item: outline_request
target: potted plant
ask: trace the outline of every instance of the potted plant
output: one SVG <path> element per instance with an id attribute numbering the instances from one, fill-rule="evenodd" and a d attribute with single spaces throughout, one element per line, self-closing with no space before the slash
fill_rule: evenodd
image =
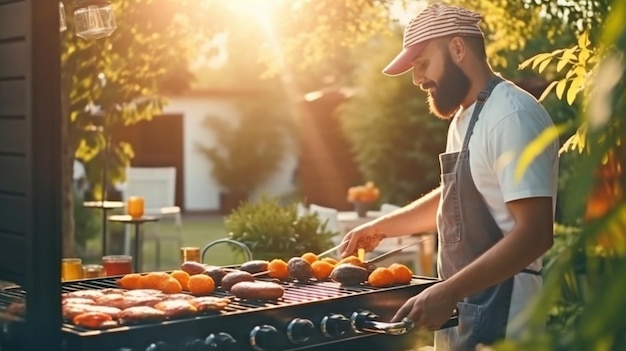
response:
<path id="1" fill-rule="evenodd" d="M 237 119 L 228 119 L 215 116 L 207 116 L 203 125 L 213 133 L 215 142 L 213 146 L 198 145 L 200 152 L 206 156 L 212 165 L 212 177 L 217 181 L 221 188 L 220 199 L 220 209 L 223 214 L 229 213 L 263 184 L 269 180 L 279 167 L 289 146 L 288 122 L 284 115 L 267 113 L 260 114 L 249 109 L 243 111 Z"/>
<path id="2" fill-rule="evenodd" d="M 297 203 L 282 205 L 277 197 L 262 196 L 258 201 L 245 201 L 225 218 L 225 224 L 231 239 L 241 242 L 250 248 L 255 259 L 263 259 L 270 260 L 276 258 L 287 260 L 292 257 L 301 255 L 307 252 L 320 253 L 333 246 L 331 238 L 339 233 L 328 230 L 325 224 L 320 221 L 316 214 L 297 215 Z"/>

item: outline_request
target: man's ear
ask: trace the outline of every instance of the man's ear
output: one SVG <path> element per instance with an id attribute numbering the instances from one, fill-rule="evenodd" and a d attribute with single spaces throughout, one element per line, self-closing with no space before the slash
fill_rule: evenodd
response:
<path id="1" fill-rule="evenodd" d="M 457 63 L 461 62 L 467 53 L 467 46 L 465 42 L 462 38 L 457 36 L 451 39 L 448 44 L 448 48 L 451 59 L 452 58 L 453 62 Z"/>

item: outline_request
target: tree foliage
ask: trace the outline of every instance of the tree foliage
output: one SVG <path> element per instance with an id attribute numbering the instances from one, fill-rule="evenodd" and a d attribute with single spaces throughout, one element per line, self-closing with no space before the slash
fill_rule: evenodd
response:
<path id="1" fill-rule="evenodd" d="M 626 271 L 625 203 L 623 191 L 626 179 L 622 170 L 626 162 L 623 141 L 626 131 L 623 121 L 626 101 L 626 86 L 624 82 L 626 71 L 626 5 L 623 1 L 616 1 L 610 6 L 603 1 L 589 2 L 580 1 L 577 9 L 583 13 L 569 16 L 588 18 L 584 13 L 592 13 L 595 17 L 582 22 L 585 26 L 597 26 L 580 32 L 577 41 L 564 48 L 542 53 L 528 59 L 523 66 L 540 70 L 555 65 L 555 72 L 565 71 L 546 91 L 546 95 L 553 93 L 571 103 L 580 100 L 580 111 L 575 134 L 563 145 L 561 160 L 569 165 L 567 173 L 561 175 L 560 181 L 566 181 L 560 194 L 565 200 L 561 202 L 561 223 L 556 225 L 556 245 L 548 257 L 545 278 L 545 292 L 535 316 L 538 328 L 523 341 L 503 343 L 495 348 L 500 350 L 621 350 L 625 348 L 626 324 L 621 316 L 626 307 L 623 297 L 626 290 L 621 280 Z M 548 331 L 544 332 L 541 326 L 545 316 L 550 322 Z M 589 10 L 599 4 L 608 5 L 599 12 Z"/>

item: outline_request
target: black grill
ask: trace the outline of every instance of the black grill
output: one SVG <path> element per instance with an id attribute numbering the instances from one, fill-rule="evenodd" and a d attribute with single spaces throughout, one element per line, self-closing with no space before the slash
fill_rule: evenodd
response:
<path id="1" fill-rule="evenodd" d="M 140 351 L 166 349 L 185 351 L 193 348 L 189 345 L 203 341 L 211 334 L 227 333 L 237 342 L 237 350 L 257 350 L 250 344 L 250 334 L 255 327 L 270 326 L 277 331 L 257 347 L 269 350 L 341 350 L 357 347 L 362 350 L 381 350 L 379 343 L 385 344 L 384 350 L 403 350 L 411 341 L 412 333 L 402 336 L 392 336 L 370 333 L 363 333 L 353 330 L 339 336 L 330 337 L 320 332 L 320 323 L 324 317 L 334 314 L 349 318 L 357 311 L 368 310 L 378 315 L 381 321 L 389 321 L 397 309 L 409 298 L 438 281 L 428 277 L 414 277 L 410 284 L 385 288 L 376 288 L 368 286 L 344 287 L 332 282 L 312 282 L 307 284 L 295 282 L 280 282 L 285 290 L 284 297 L 277 301 L 246 300 L 235 298 L 227 292 L 219 289 L 214 292 L 214 296 L 231 297 L 231 303 L 222 311 L 213 313 L 155 323 L 118 327 L 105 330 L 90 330 L 67 323 L 62 324 L 64 349 L 69 351 L 92 350 L 112 351 L 117 350 Z M 117 286 L 113 277 L 64 282 L 62 288 L 63 293 L 82 290 L 113 288 Z M 288 325 L 296 318 L 306 319 L 314 324 L 315 330 L 305 342 L 296 342 L 287 338 Z M 0 307 L 5 307 L 26 297 L 26 292 L 18 286 L 0 291 Z"/>

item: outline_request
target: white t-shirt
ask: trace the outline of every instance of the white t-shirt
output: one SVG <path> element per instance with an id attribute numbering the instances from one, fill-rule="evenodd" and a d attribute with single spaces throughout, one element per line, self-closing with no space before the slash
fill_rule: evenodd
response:
<path id="1" fill-rule="evenodd" d="M 496 222 L 505 235 L 514 227 L 515 222 L 506 206 L 506 202 L 524 198 L 549 196 L 553 197 L 553 210 L 556 202 L 558 174 L 558 140 L 552 143 L 535 158 L 519 179 L 515 175 L 520 154 L 543 130 L 553 125 L 551 118 L 533 96 L 508 81 L 503 81 L 495 87 L 482 109 L 469 142 L 471 174 L 478 191 L 482 194 L 487 206 Z M 529 306 L 541 290 L 542 280 L 540 276 L 522 273 L 515 276 L 513 292 L 507 328 L 507 338 L 519 336 L 520 330 L 526 319 L 524 315 L 532 310 Z M 475 104 L 460 112 L 452 120 L 449 128 L 446 149 L 447 153 L 461 150 L 463 142 Z M 538 271 L 543 266 L 540 258 L 527 268 Z"/>

